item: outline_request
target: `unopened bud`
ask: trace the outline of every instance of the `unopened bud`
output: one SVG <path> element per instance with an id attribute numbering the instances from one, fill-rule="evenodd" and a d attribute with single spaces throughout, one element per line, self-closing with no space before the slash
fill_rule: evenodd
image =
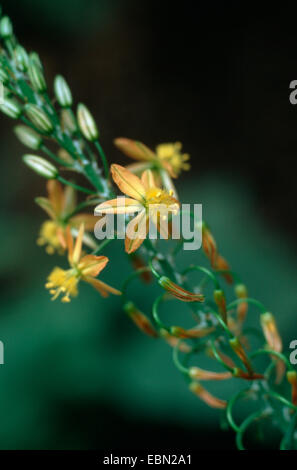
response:
<path id="1" fill-rule="evenodd" d="M 252 366 L 242 345 L 237 337 L 235 337 L 231 339 L 230 338 L 229 343 L 231 347 L 235 353 L 240 359 L 245 366 L 249 374 L 252 376 L 254 373 Z"/>
<path id="2" fill-rule="evenodd" d="M 30 81 L 34 90 L 41 93 L 45 91 L 47 87 L 43 72 L 41 67 L 34 62 L 34 61 L 30 60 L 29 63 L 28 73 Z"/>
<path id="3" fill-rule="evenodd" d="M 162 276 L 158 281 L 159 284 L 167 291 L 173 296 L 185 302 L 203 302 L 205 297 L 201 294 L 196 294 L 186 290 L 181 287 L 173 282 L 167 277 L 166 276 Z"/>
<path id="4" fill-rule="evenodd" d="M 211 263 L 212 267 L 216 266 L 215 265 L 215 261 L 217 256 L 217 248 L 215 240 L 207 226 L 203 222 L 202 227 L 202 247 L 206 255 L 209 259 Z"/>
<path id="5" fill-rule="evenodd" d="M 41 132 L 50 134 L 53 130 L 53 125 L 50 119 L 46 113 L 37 106 L 32 104 L 28 104 L 25 108 L 26 115 L 27 115 L 29 119 L 36 128 Z"/>
<path id="6" fill-rule="evenodd" d="M 18 45 L 17 45 L 14 52 L 15 60 L 16 63 L 19 70 L 23 71 L 23 72 L 27 70 L 29 65 L 29 59 L 28 55 L 26 51 L 22 46 Z"/>
<path id="7" fill-rule="evenodd" d="M 12 118 L 15 119 L 19 118 L 22 113 L 22 109 L 19 104 L 15 101 L 10 99 L 5 99 L 0 105 L 0 109 L 3 113 Z"/>
<path id="8" fill-rule="evenodd" d="M 36 52 L 31 52 L 29 55 L 30 60 L 37 65 L 43 70 L 43 66 L 39 56 Z"/>
<path id="9" fill-rule="evenodd" d="M 189 386 L 190 391 L 193 393 L 203 401 L 209 406 L 213 408 L 218 408 L 222 409 L 226 408 L 227 404 L 227 402 L 216 397 L 211 394 L 197 382 L 191 382 Z"/>
<path id="10" fill-rule="evenodd" d="M 158 337 L 158 335 L 151 322 L 147 317 L 146 315 L 139 311 L 136 307 L 133 302 L 127 302 L 123 307 L 125 311 L 140 330 L 146 334 L 153 337 Z"/>
<path id="11" fill-rule="evenodd" d="M 9 78 L 9 77 L 6 71 L 2 68 L 0 68 L 0 83 L 1 81 L 4 85 L 8 82 Z"/>
<path id="12" fill-rule="evenodd" d="M 225 323 L 227 321 L 227 317 L 226 300 L 225 295 L 223 291 L 219 289 L 218 289 L 214 291 L 214 299 L 218 307 L 219 312 L 221 316 Z"/>
<path id="13" fill-rule="evenodd" d="M 94 141 L 98 139 L 99 135 L 97 127 L 95 122 L 91 114 L 86 106 L 80 103 L 78 106 L 77 111 L 77 118 L 80 129 L 85 138 L 90 141 Z"/>
<path id="14" fill-rule="evenodd" d="M 242 323 L 245 319 L 248 309 L 248 303 L 246 302 L 240 302 L 237 307 L 237 313 L 239 321 Z M 243 284 L 236 284 L 235 287 L 235 294 L 238 299 L 243 299 L 248 297 L 248 292 L 246 286 Z"/>
<path id="15" fill-rule="evenodd" d="M 19 140 L 26 146 L 32 149 L 36 150 L 40 147 L 42 143 L 42 139 L 41 138 L 35 131 L 28 127 L 27 126 L 19 125 L 14 128 L 14 131 Z"/>
<path id="16" fill-rule="evenodd" d="M 230 270 L 230 266 L 226 259 L 222 256 L 219 253 L 216 258 L 214 268 L 217 270 L 224 271 L 228 271 Z M 231 284 L 233 283 L 233 279 L 232 275 L 228 272 L 224 272 L 226 273 L 222 273 L 222 275 L 229 284 Z"/>
<path id="17" fill-rule="evenodd" d="M 270 348 L 274 350 L 274 351 L 281 352 L 282 350 L 282 341 L 278 331 L 274 316 L 269 312 L 268 312 L 261 314 L 260 318 L 262 329 L 266 340 Z"/>
<path id="18" fill-rule="evenodd" d="M 194 328 L 186 330 L 186 329 L 176 326 L 174 326 L 170 328 L 170 333 L 174 336 L 181 338 L 187 339 L 188 338 L 200 338 L 204 337 L 208 335 L 212 332 L 214 331 L 214 327 L 206 328 Z"/>
<path id="19" fill-rule="evenodd" d="M 0 21 L 0 36 L 3 38 L 9 38 L 13 33 L 13 29 L 11 21 L 9 17 L 8 16 L 4 16 Z"/>
<path id="20" fill-rule="evenodd" d="M 23 156 L 23 159 L 24 163 L 34 171 L 43 177 L 47 179 L 54 179 L 58 176 L 58 172 L 57 168 L 46 160 L 40 157 L 34 155 L 30 155 L 28 154 Z"/>
<path id="21" fill-rule="evenodd" d="M 70 111 L 66 108 L 65 108 L 61 110 L 61 125 L 63 130 L 68 132 L 72 134 L 76 132 L 78 130 L 76 121 L 74 117 Z"/>
<path id="22" fill-rule="evenodd" d="M 195 367 L 190 367 L 189 372 L 190 377 L 195 380 L 216 380 L 216 381 L 220 380 L 224 380 L 232 378 L 232 376 L 231 372 L 221 372 L 221 373 L 204 370 L 194 366 Z"/>
<path id="23" fill-rule="evenodd" d="M 57 100 L 61 107 L 71 107 L 72 105 L 72 96 L 71 91 L 67 83 L 64 78 L 60 75 L 59 75 L 55 77 L 54 85 L 54 89 Z"/>
<path id="24" fill-rule="evenodd" d="M 288 381 L 291 385 L 291 390 L 292 402 L 296 407 L 297 405 L 297 372 L 292 370 L 291 370 L 287 372 L 287 379 Z"/>

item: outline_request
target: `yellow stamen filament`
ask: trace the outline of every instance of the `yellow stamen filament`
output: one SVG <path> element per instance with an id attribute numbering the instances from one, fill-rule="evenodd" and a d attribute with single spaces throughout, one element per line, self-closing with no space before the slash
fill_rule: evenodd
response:
<path id="1" fill-rule="evenodd" d="M 55 252 L 62 253 L 63 249 L 61 246 L 60 241 L 57 234 L 58 226 L 56 222 L 49 220 L 43 223 L 41 227 L 39 237 L 37 240 L 37 244 L 40 246 L 46 246 L 45 249 L 48 254 L 54 254 Z"/>
<path id="2" fill-rule="evenodd" d="M 72 297 L 76 296 L 78 292 L 77 287 L 80 278 L 78 272 L 74 269 L 64 270 L 60 268 L 56 267 L 51 273 L 48 277 L 48 281 L 45 286 L 53 296 L 51 300 L 55 300 L 60 294 L 64 294 L 62 298 L 62 302 L 70 302 L 71 298 Z"/>

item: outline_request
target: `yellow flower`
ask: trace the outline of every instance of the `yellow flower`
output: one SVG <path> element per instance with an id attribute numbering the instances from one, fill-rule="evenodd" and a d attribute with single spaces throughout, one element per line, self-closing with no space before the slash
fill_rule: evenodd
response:
<path id="1" fill-rule="evenodd" d="M 171 191 L 168 192 L 157 187 L 151 170 L 146 170 L 142 175 L 141 179 L 120 165 L 114 164 L 111 167 L 111 173 L 114 181 L 122 192 L 130 197 L 127 198 L 115 199 L 107 201 L 99 205 L 95 208 L 95 212 L 99 214 L 133 214 L 138 211 L 137 216 L 132 219 L 127 226 L 126 231 L 125 249 L 127 253 L 132 253 L 142 244 L 147 235 L 149 228 L 149 221 L 151 220 L 164 238 L 168 238 L 168 214 L 177 214 L 179 209 L 179 203 L 172 195 Z"/>
<path id="2" fill-rule="evenodd" d="M 53 296 L 51 300 L 54 300 L 62 294 L 62 302 L 70 302 L 71 297 L 75 297 L 78 293 L 77 287 L 80 280 L 84 281 L 92 285 L 104 298 L 110 294 L 121 295 L 121 292 L 95 278 L 105 267 L 109 260 L 106 256 L 86 255 L 82 256 L 82 244 L 84 233 L 84 226 L 82 223 L 74 246 L 73 242 L 73 238 L 70 231 L 70 227 L 68 225 L 66 237 L 68 252 L 68 260 L 71 268 L 67 270 L 55 267 L 48 277 L 45 286 Z"/>
<path id="3" fill-rule="evenodd" d="M 92 230 L 95 224 L 98 219 L 92 215 L 83 213 L 75 215 L 67 220 L 67 214 L 69 214 L 75 209 L 76 201 L 76 196 L 75 191 L 72 187 L 68 186 L 63 190 L 62 184 L 55 180 L 49 180 L 47 183 L 48 198 L 42 197 L 35 198 L 36 203 L 49 215 L 50 219 L 45 221 L 42 225 L 40 231 L 39 236 L 36 243 L 41 246 L 46 246 L 46 252 L 49 254 L 53 254 L 54 252 L 63 253 L 66 248 L 66 239 L 65 230 L 67 225 L 70 225 L 70 227 L 78 229 L 81 223 L 84 222 L 86 230 Z"/>
<path id="4" fill-rule="evenodd" d="M 188 163 L 189 155 L 181 152 L 182 146 L 181 142 L 160 144 L 156 148 L 155 153 L 146 146 L 140 142 L 135 141 L 125 138 L 117 138 L 114 142 L 117 147 L 126 155 L 134 159 L 143 162 L 137 164 L 131 165 L 130 169 L 136 172 L 141 171 L 149 167 L 166 170 L 172 178 L 177 178 L 182 170 L 190 170 L 190 164 Z"/>

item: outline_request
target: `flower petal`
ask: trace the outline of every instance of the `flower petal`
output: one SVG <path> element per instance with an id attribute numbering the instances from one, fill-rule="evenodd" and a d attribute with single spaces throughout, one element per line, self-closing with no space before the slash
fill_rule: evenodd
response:
<path id="1" fill-rule="evenodd" d="M 145 199 L 145 189 L 139 178 L 120 165 L 114 164 L 111 167 L 111 173 L 114 181 L 122 192 L 135 199 L 141 202 Z"/>
<path id="2" fill-rule="evenodd" d="M 87 255 L 82 258 L 81 259 L 78 265 L 78 267 L 81 271 L 84 277 L 85 276 L 90 276 L 94 277 L 98 275 L 105 267 L 109 260 L 106 256 Z"/>
<path id="3" fill-rule="evenodd" d="M 106 201 L 98 205 L 95 209 L 95 213 L 99 215 L 104 214 L 132 214 L 139 211 L 143 209 L 143 207 L 137 200 L 129 198 L 123 197 L 118 197 L 118 198 L 111 200 Z"/>
<path id="4" fill-rule="evenodd" d="M 47 188 L 50 202 L 55 213 L 57 215 L 61 214 L 64 204 L 64 194 L 62 186 L 57 180 L 49 180 L 47 183 Z"/>
<path id="5" fill-rule="evenodd" d="M 37 197 L 36 199 L 35 197 L 35 202 L 48 214 L 51 219 L 55 219 L 56 217 L 56 215 L 54 211 L 51 203 L 49 199 L 44 197 Z"/>
<path id="6" fill-rule="evenodd" d="M 103 297 L 107 297 L 110 293 L 116 295 L 121 295 L 122 293 L 118 290 L 99 280 L 95 278 L 87 276 L 84 280 L 93 286 L 96 290 L 100 292 L 100 293 Z"/>
<path id="7" fill-rule="evenodd" d="M 83 222 L 86 231 L 93 231 L 95 225 L 98 220 L 98 217 L 94 216 L 95 215 L 85 213 L 81 213 L 71 217 L 70 221 L 71 225 L 75 227 L 79 227 Z"/>
<path id="8" fill-rule="evenodd" d="M 73 264 L 77 264 L 79 261 L 81 256 L 82 244 L 83 237 L 84 233 L 84 224 L 81 224 L 77 238 L 75 244 L 73 252 L 72 261 Z"/>
<path id="9" fill-rule="evenodd" d="M 131 220 L 127 226 L 126 231 L 125 248 L 126 252 L 130 254 L 138 249 L 143 242 L 146 237 L 148 230 L 148 220 L 147 215 L 145 210 L 141 211 L 136 217 Z"/>
<path id="10" fill-rule="evenodd" d="M 134 159 L 139 160 L 149 161 L 155 159 L 156 157 L 155 153 L 147 147 L 147 146 L 140 142 L 125 138 L 118 138 L 114 140 L 114 145 L 126 155 Z"/>
<path id="11" fill-rule="evenodd" d="M 142 173 L 141 180 L 142 183 L 145 188 L 146 192 L 147 191 L 152 188 L 156 187 L 156 184 L 154 178 L 153 173 L 151 170 L 147 169 Z"/>

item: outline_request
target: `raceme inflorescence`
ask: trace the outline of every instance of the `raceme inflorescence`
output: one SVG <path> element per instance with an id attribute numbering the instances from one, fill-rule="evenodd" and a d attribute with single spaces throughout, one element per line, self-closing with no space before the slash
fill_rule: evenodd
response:
<path id="1" fill-rule="evenodd" d="M 247 287 L 233 271 L 218 249 L 216 241 L 208 225 L 202 221 L 202 250 L 205 262 L 180 267 L 179 256 L 182 250 L 182 239 L 172 241 L 173 245 L 169 252 L 164 253 L 160 240 L 148 237 L 149 227 L 152 223 L 164 238 L 171 239 L 172 219 L 184 211 L 173 181 L 190 168 L 189 155 L 182 152 L 182 145 L 178 142 L 158 145 L 154 151 L 140 142 L 125 138 L 115 138 L 115 145 L 124 155 L 134 160 L 125 167 L 114 163 L 110 166 L 101 144 L 97 125 L 88 108 L 80 102 L 74 110 L 71 89 L 63 77 L 58 74 L 53 83 L 54 100 L 50 96 L 42 62 L 36 52 L 28 53 L 15 37 L 10 19 L 0 12 L 0 80 L 4 86 L 4 97 L 0 109 L 5 115 L 18 122 L 14 129 L 17 138 L 31 151 L 22 158 L 25 164 L 46 180 L 46 195 L 35 199 L 47 216 L 37 237 L 37 244 L 44 248 L 49 255 L 56 254 L 66 258 L 67 267 L 55 266 L 44 283 L 52 299 L 66 303 L 78 295 L 81 281 L 87 283 L 105 297 L 110 294 L 119 296 L 126 314 L 144 334 L 167 342 L 173 353 L 173 362 L 185 380 L 190 391 L 209 406 L 224 410 L 225 424 L 235 430 L 238 449 L 245 449 L 243 439 L 248 428 L 269 423 L 281 433 L 280 449 L 296 449 L 297 374 L 282 350 L 282 341 L 273 315 L 258 301 L 249 297 Z M 116 242 L 128 255 L 133 271 L 128 266 L 120 289 L 104 283 L 104 268 L 115 269 L 113 262 L 104 255 L 105 246 Z M 113 214 L 122 215 L 125 226 L 125 242 L 117 231 L 114 237 L 99 242 L 94 236 L 95 223 L 104 224 L 105 218 Z M 151 297 L 150 285 L 157 284 L 160 292 L 149 309 L 147 304 L 140 307 L 132 300 L 130 286 L 137 278 L 146 284 L 148 301 Z M 179 303 L 182 316 L 192 322 L 190 327 L 168 324 L 163 319 L 163 313 L 173 300 Z M 234 406 L 243 402 L 251 403 L 251 408 L 239 424 L 234 417 Z M 234 381 L 236 391 L 234 395 L 224 398 L 220 394 L 220 381 Z M 199 367 L 200 357 L 209 359 L 210 370 Z M 253 327 L 246 327 L 247 314 L 253 309 Z M 217 384 L 215 395 L 208 384 Z M 118 188 L 122 197 L 116 197 Z"/>

